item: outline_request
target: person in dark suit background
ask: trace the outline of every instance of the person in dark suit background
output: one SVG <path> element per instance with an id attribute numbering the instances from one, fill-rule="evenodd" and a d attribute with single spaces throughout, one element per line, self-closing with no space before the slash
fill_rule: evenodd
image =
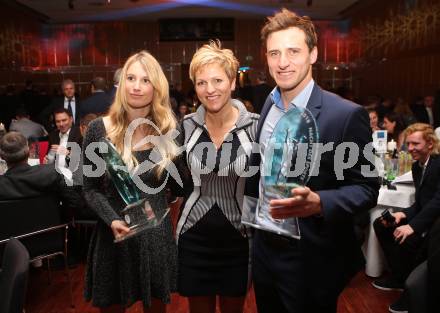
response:
<path id="1" fill-rule="evenodd" d="M 9 129 L 11 131 L 17 131 L 21 133 L 28 139 L 36 139 L 48 136 L 47 133 L 43 126 L 31 120 L 28 111 L 23 107 L 19 107 L 16 112 L 15 119 L 12 120 Z"/>
<path id="2" fill-rule="evenodd" d="M 428 95 L 423 98 L 423 103 L 419 104 L 414 104 L 411 108 L 413 112 L 414 116 L 418 122 L 425 123 L 431 125 L 434 129 L 440 126 L 440 118 L 439 114 L 438 109 L 435 104 L 435 97 Z"/>
<path id="3" fill-rule="evenodd" d="M 6 161 L 8 169 L 4 175 L 0 175 L 0 200 L 12 200 L 31 197 L 35 197 L 48 194 L 53 194 L 55 198 L 60 196 L 63 201 L 63 205 L 70 210 L 75 204 L 70 195 L 72 189 L 66 185 L 64 177 L 58 173 L 53 165 L 40 165 L 32 166 L 28 165 L 29 149 L 27 140 L 22 134 L 12 131 L 3 136 L 0 142 L 0 157 Z"/>
<path id="4" fill-rule="evenodd" d="M 95 77 L 91 82 L 91 91 L 92 95 L 84 100 L 81 104 L 80 115 L 81 118 L 88 114 L 92 113 L 94 114 L 101 115 L 107 112 L 111 104 L 112 99 L 110 95 L 106 93 L 106 80 L 102 77 Z"/>
<path id="5" fill-rule="evenodd" d="M 252 87 L 252 104 L 256 113 L 260 114 L 262 108 L 264 104 L 267 97 L 273 89 L 273 87 L 269 86 L 266 81 L 267 81 L 266 73 L 264 72 L 259 72 L 257 76 L 257 83 L 256 85 Z"/>
<path id="6" fill-rule="evenodd" d="M 395 218 L 395 222 L 391 223 L 381 217 L 374 221 L 374 230 L 382 248 L 391 272 L 390 277 L 374 281 L 373 286 L 382 290 L 390 290 L 403 289 L 405 280 L 416 266 L 426 259 L 426 246 L 425 242 L 429 235 L 430 230 L 433 224 L 440 215 L 440 159 L 438 155 L 440 151 L 439 141 L 430 125 L 422 123 L 416 123 L 409 126 L 405 131 L 405 140 L 410 154 L 415 161 L 412 166 L 412 172 L 416 193 L 414 204 L 400 212 L 390 213 Z M 398 300 L 389 306 L 390 312 L 408 312 L 407 294 L 404 292 Z"/>
<path id="7" fill-rule="evenodd" d="M 113 78 L 113 85 L 111 89 L 110 89 L 108 93 L 110 100 L 110 101 L 112 104 L 115 98 L 116 91 L 118 87 L 120 78 L 120 73 L 121 75 L 122 68 L 118 68 L 115 72 Z"/>
<path id="8" fill-rule="evenodd" d="M 252 166 L 264 166 L 264 149 L 278 120 L 295 106 L 308 108 L 315 118 L 319 129 L 320 143 L 334 145 L 332 150 L 322 153 L 318 175 L 310 178 L 307 186 L 291 189 L 291 197 L 275 201 L 264 193 L 264 180 L 257 175 L 249 178 L 246 184 L 246 194 L 243 211 L 253 209 L 258 205 L 269 212 L 273 218 L 282 219 L 292 217 L 298 218 L 301 235 L 300 240 L 257 229 L 254 234 L 252 268 L 258 313 L 313 312 L 336 312 L 338 296 L 349 281 L 363 267 L 364 259 L 354 232 L 353 220 L 355 215 L 366 212 L 376 205 L 379 187 L 377 175 L 373 169 L 369 178 L 361 172 L 361 165 L 371 170 L 372 166 L 361 152 L 371 139 L 371 132 L 368 113 L 360 106 L 322 89 L 312 80 L 312 66 L 317 60 L 317 38 L 313 23 L 308 17 L 302 17 L 284 9 L 268 19 L 260 34 L 266 47 L 269 71 L 278 86 L 266 100 L 261 113 L 256 137 L 260 144 L 261 154 L 254 155 L 251 159 Z M 344 157 L 335 153 L 336 145 L 350 141 L 359 147 L 360 154 L 354 165 L 343 171 L 343 179 L 338 179 L 336 172 L 338 164 L 342 165 Z"/>
<path id="9" fill-rule="evenodd" d="M 81 148 L 82 144 L 82 138 L 81 133 L 79 127 L 73 126 L 73 118 L 70 111 L 64 108 L 59 108 L 54 111 L 54 119 L 57 129 L 53 131 L 49 134 L 49 148 L 48 153 L 45 159 L 49 163 L 54 162 L 56 153 L 59 155 L 58 165 L 65 168 L 68 164 L 70 156 L 70 149 L 67 148 L 67 142 L 73 142 L 77 143 Z"/>
<path id="10" fill-rule="evenodd" d="M 79 99 L 75 94 L 75 86 L 74 82 L 70 79 L 64 79 L 61 85 L 63 96 L 54 99 L 49 106 L 47 106 L 45 110 L 41 112 L 39 119 L 43 125 L 49 132 L 55 129 L 55 124 L 53 120 L 53 112 L 60 108 L 64 108 L 69 111 L 73 117 L 73 125 L 79 126 L 80 122 L 80 118 L 81 106 Z"/>

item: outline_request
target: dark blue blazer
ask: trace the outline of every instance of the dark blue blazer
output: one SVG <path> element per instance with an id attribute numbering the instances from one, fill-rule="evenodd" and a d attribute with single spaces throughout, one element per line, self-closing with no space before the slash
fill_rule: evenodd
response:
<path id="1" fill-rule="evenodd" d="M 317 192 L 321 198 L 322 216 L 313 216 L 299 219 L 299 223 L 301 232 L 300 247 L 306 262 L 305 266 L 310 268 L 309 278 L 321 281 L 334 281 L 335 286 L 340 286 L 344 282 L 337 282 L 352 275 L 360 269 L 364 263 L 364 258 L 354 231 L 354 216 L 367 211 L 376 206 L 380 185 L 377 177 L 364 177 L 361 173 L 361 165 L 368 166 L 371 170 L 373 166 L 362 154 L 365 145 L 372 140 L 368 113 L 364 108 L 337 95 L 323 90 L 315 83 L 312 93 L 307 106 L 316 119 L 319 131 L 319 141 L 324 144 L 333 142 L 334 146 L 331 151 L 323 153 L 320 162 L 319 175 L 310 178 L 307 185 L 313 191 Z M 338 180 L 334 169 L 335 149 L 342 142 L 354 142 L 359 148 L 360 154 L 357 162 L 352 168 L 344 170 L 344 180 Z M 261 113 L 256 138 L 259 140 L 263 124 L 273 104 L 269 95 Z M 258 174 L 248 180 L 245 193 L 258 199 Z M 259 165 L 260 161 L 259 154 L 251 158 L 252 165 Z"/>
<path id="2" fill-rule="evenodd" d="M 103 91 L 99 91 L 94 93 L 88 98 L 83 101 L 82 100 L 81 106 L 80 117 L 84 117 L 86 115 L 90 113 L 93 113 L 99 115 L 103 114 L 107 112 L 111 104 L 112 100 L 110 95 Z"/>

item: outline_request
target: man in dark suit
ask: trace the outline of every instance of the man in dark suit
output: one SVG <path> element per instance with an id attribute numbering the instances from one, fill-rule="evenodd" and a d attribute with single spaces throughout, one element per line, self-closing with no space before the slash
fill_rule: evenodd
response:
<path id="1" fill-rule="evenodd" d="M 0 175 L 0 200 L 9 200 L 41 196 L 39 195 L 52 194 L 56 197 L 61 196 L 64 205 L 68 208 L 73 208 L 75 204 L 70 196 L 72 189 L 66 185 L 64 177 L 58 173 L 53 165 L 40 165 L 32 166 L 28 165 L 29 149 L 27 139 L 21 134 L 17 132 L 8 132 L 0 141 L 0 157 L 6 161 L 8 169 L 4 175 Z"/>
<path id="2" fill-rule="evenodd" d="M 73 117 L 73 125 L 78 126 L 80 125 L 80 117 L 81 107 L 79 99 L 75 95 L 75 86 L 74 82 L 70 79 L 66 79 L 62 82 L 61 86 L 63 94 L 63 97 L 59 98 L 55 98 L 52 102 L 40 115 L 40 119 L 45 127 L 49 132 L 53 130 L 55 126 L 53 119 L 52 121 L 54 111 L 60 108 L 64 108 L 70 112 Z"/>
<path id="3" fill-rule="evenodd" d="M 388 263 L 392 275 L 388 278 L 376 280 L 373 284 L 376 288 L 384 290 L 402 290 L 406 279 L 414 268 L 420 263 L 426 259 L 426 250 L 425 241 L 433 224 L 440 215 L 440 171 L 439 142 L 431 126 L 423 123 L 414 123 L 405 130 L 406 143 L 410 154 L 415 161 L 412 167 L 412 173 L 416 191 L 416 195 L 414 204 L 400 212 L 390 213 L 396 221 L 390 222 L 380 216 L 374 223 L 374 229 Z M 405 291 L 396 302 L 390 305 L 390 312 L 408 312 L 408 306 Z"/>
<path id="4" fill-rule="evenodd" d="M 88 114 L 92 113 L 94 114 L 101 115 L 107 112 L 111 104 L 111 96 L 105 92 L 106 90 L 106 80 L 102 77 L 95 77 L 91 82 L 91 89 L 92 95 L 81 103 L 81 110 L 80 114 L 81 118 Z"/>
<path id="5" fill-rule="evenodd" d="M 362 268 L 364 260 L 359 243 L 355 236 L 353 221 L 355 215 L 367 211 L 376 205 L 379 187 L 377 175 L 373 169 L 368 178 L 363 170 L 372 168 L 362 152 L 366 144 L 372 140 L 368 114 L 362 107 L 320 88 L 312 79 L 312 66 L 317 58 L 317 38 L 313 23 L 309 19 L 284 9 L 268 19 L 261 32 L 261 37 L 266 46 L 269 71 L 278 86 L 267 99 L 260 116 L 256 138 L 260 145 L 262 161 L 259 154 L 251 158 L 251 165 L 263 168 L 265 160 L 265 149 L 278 120 L 295 107 L 306 108 L 314 115 L 319 131 L 319 142 L 331 148 L 322 153 L 318 175 L 310 178 L 307 186 L 291 189 L 291 197 L 279 200 L 275 200 L 265 193 L 265 181 L 256 175 L 247 181 L 246 194 L 243 211 L 252 210 L 256 205 L 260 209 L 268 210 L 272 218 L 281 219 L 296 217 L 299 223 L 300 240 L 258 229 L 254 232 L 252 269 L 258 313 L 273 313 L 336 312 L 337 298 L 350 279 Z M 338 146 L 348 142 L 361 152 L 352 166 L 346 166 L 341 178 L 340 171 L 348 154 L 334 152 Z"/>
<path id="6" fill-rule="evenodd" d="M 82 142 L 82 138 L 81 133 L 79 127 L 73 126 L 73 118 L 70 111 L 64 108 L 59 108 L 54 111 L 54 119 L 57 129 L 53 131 L 49 134 L 49 147 L 48 154 L 46 157 L 47 162 L 52 163 L 55 159 L 55 155 L 59 154 L 58 165 L 62 167 L 67 167 L 70 157 L 71 150 L 67 147 L 67 143 L 77 143 L 81 148 Z"/>

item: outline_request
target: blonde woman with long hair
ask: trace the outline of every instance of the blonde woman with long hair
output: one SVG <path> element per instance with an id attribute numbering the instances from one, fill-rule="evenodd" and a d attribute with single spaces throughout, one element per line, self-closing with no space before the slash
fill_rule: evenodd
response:
<path id="1" fill-rule="evenodd" d="M 90 175 L 84 167 L 84 194 L 89 205 L 98 216 L 98 221 L 91 240 L 87 262 L 85 292 L 85 298 L 104 312 L 124 312 L 125 308 L 138 301 L 142 301 L 145 312 L 165 312 L 165 303 L 170 302 L 170 293 L 175 290 L 176 280 L 176 248 L 173 237 L 171 221 L 169 216 L 158 226 L 119 243 L 113 243 L 114 239 L 127 234 L 130 230 L 118 213 L 123 209 L 125 205 L 108 175 Z M 114 145 L 131 173 L 147 161 L 155 167 L 138 175 L 143 186 L 137 185 L 143 197 L 149 201 L 152 207 L 158 210 L 166 210 L 166 188 L 157 188 L 166 182 L 173 182 L 167 170 L 167 166 L 172 165 L 178 152 L 178 148 L 172 138 L 164 135 L 175 129 L 176 123 L 169 103 L 168 84 L 160 65 L 151 54 L 143 50 L 130 57 L 122 68 L 120 82 L 112 105 L 108 114 L 95 120 L 90 125 L 84 139 L 84 165 L 94 170 L 100 164 L 92 157 L 101 153 L 98 148 L 87 151 L 90 144 L 108 138 Z"/>

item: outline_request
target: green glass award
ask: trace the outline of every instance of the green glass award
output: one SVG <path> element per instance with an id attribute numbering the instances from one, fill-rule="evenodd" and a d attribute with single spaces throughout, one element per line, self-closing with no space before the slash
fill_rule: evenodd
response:
<path id="1" fill-rule="evenodd" d="M 279 119 L 275 126 L 272 134 L 265 146 L 261 171 L 260 192 L 258 203 L 255 209 L 255 213 L 249 213 L 243 216 L 248 216 L 253 220 L 246 220 L 242 218 L 242 222 L 252 227 L 299 239 L 300 237 L 300 230 L 297 218 L 277 219 L 272 218 L 269 211 L 269 202 L 274 199 L 280 199 L 292 197 L 291 192 L 293 188 L 306 185 L 312 172 L 316 165 L 316 154 L 314 150 L 317 146 L 319 140 L 317 124 L 315 119 L 311 112 L 305 108 L 296 107 L 291 109 Z"/>
<path id="2" fill-rule="evenodd" d="M 169 209 L 159 211 L 154 209 L 147 200 L 142 198 L 138 189 L 129 174 L 127 168 L 112 142 L 105 137 L 101 140 L 107 147 L 107 153 L 102 154 L 107 167 L 107 170 L 116 189 L 126 204 L 126 207 L 121 211 L 121 215 L 130 229 L 129 233 L 113 241 L 118 242 L 134 236 L 147 229 L 152 228 L 160 224 L 169 212 Z"/>

